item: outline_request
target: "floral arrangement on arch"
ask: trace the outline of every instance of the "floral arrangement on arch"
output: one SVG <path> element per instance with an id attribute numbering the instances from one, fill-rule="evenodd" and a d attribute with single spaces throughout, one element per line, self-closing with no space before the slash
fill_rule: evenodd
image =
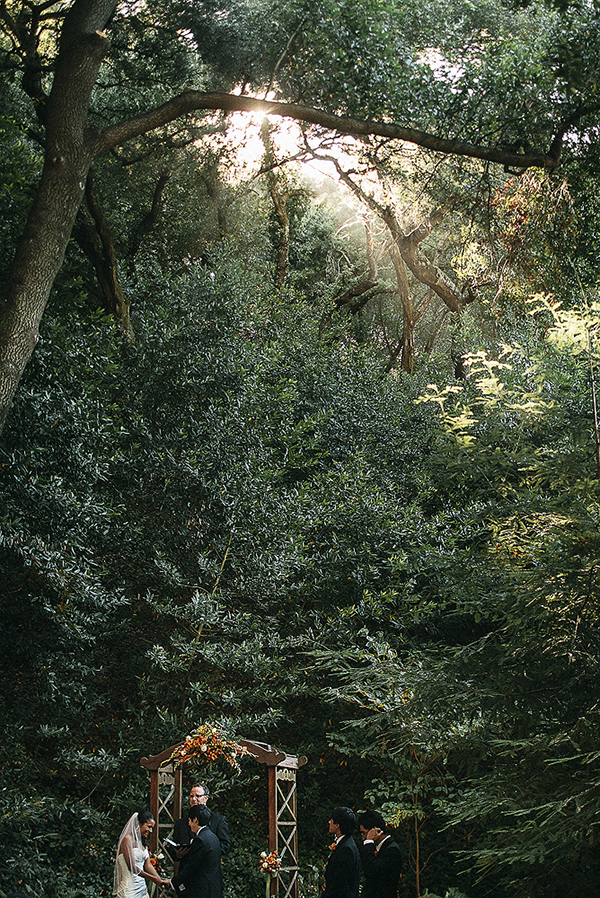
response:
<path id="1" fill-rule="evenodd" d="M 268 854 L 264 850 L 260 856 L 259 865 L 259 871 L 268 875 L 276 875 L 281 868 L 282 859 L 275 850 Z"/>
<path id="2" fill-rule="evenodd" d="M 222 759 L 239 772 L 240 770 L 239 757 L 248 753 L 247 749 L 233 740 L 227 738 L 217 726 L 212 724 L 202 724 L 197 727 L 174 751 L 168 760 L 178 766 L 191 761 L 207 764 Z"/>

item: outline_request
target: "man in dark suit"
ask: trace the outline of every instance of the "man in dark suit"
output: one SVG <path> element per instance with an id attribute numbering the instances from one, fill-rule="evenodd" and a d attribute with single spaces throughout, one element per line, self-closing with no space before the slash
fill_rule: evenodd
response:
<path id="1" fill-rule="evenodd" d="M 210 813 L 209 827 L 219 840 L 222 856 L 228 854 L 231 849 L 231 839 L 226 818 L 209 809 Z M 192 838 L 192 834 L 189 824 L 188 815 L 175 822 L 172 839 L 177 845 L 189 846 Z M 196 806 L 206 806 L 210 794 L 206 783 L 197 783 L 191 786 L 189 798 L 190 808 Z M 169 848 L 169 854 L 174 862 L 179 862 L 181 869 L 187 862 L 189 855 L 189 847 L 177 848 Z"/>
<path id="2" fill-rule="evenodd" d="M 176 894 L 182 898 L 222 898 L 221 851 L 218 837 L 209 829 L 210 810 L 201 804 L 190 807 L 188 815 L 189 824 L 192 835 L 191 845 L 185 863 L 171 881 L 171 885 Z"/>
<path id="3" fill-rule="evenodd" d="M 345 807 L 337 807 L 332 812 L 329 822 L 329 832 L 334 838 L 331 855 L 327 864 L 325 872 L 325 887 L 320 898 L 359 898 L 359 881 L 360 869 L 358 849 L 352 835 L 356 822 L 356 817 L 352 809 Z"/>
<path id="4" fill-rule="evenodd" d="M 360 815 L 358 820 L 362 839 L 360 847 L 360 856 L 365 878 L 365 882 L 361 894 L 361 898 L 397 898 L 399 880 L 402 873 L 402 858 L 400 848 L 389 832 L 382 816 L 378 811 L 369 810 Z"/>

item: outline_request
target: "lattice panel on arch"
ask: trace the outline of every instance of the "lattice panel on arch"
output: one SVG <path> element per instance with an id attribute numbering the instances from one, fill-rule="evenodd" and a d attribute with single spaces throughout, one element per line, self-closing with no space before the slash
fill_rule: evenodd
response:
<path id="1" fill-rule="evenodd" d="M 158 774 L 158 841 L 159 849 L 165 856 L 165 860 L 169 862 L 169 857 L 164 845 L 164 839 L 172 833 L 175 822 L 172 811 L 175 788 L 174 766 L 170 765 L 159 769 Z"/>
<path id="2" fill-rule="evenodd" d="M 279 898 L 293 898 L 297 895 L 298 875 L 298 844 L 297 821 L 297 787 L 295 770 L 278 766 L 276 773 L 276 814 L 277 836 L 277 850 L 282 860 L 277 887 Z"/>
<path id="3" fill-rule="evenodd" d="M 161 865 L 166 876 L 171 877 L 174 872 L 174 866 L 164 844 L 164 839 L 172 833 L 175 821 L 172 810 L 175 791 L 175 778 L 173 764 L 158 769 L 158 813 L 157 818 L 158 840 L 158 852 L 164 856 Z M 173 894 L 169 887 L 160 887 L 154 884 L 149 884 L 153 887 L 148 891 L 152 898 L 168 898 Z"/>

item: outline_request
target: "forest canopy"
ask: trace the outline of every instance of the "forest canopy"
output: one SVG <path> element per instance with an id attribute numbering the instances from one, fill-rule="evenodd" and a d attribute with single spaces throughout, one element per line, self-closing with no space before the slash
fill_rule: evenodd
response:
<path id="1" fill-rule="evenodd" d="M 19 892 L 47 898 L 94 897 L 110 888 L 116 838 L 129 815 L 148 802 L 148 781 L 139 759 L 174 744 L 203 721 L 309 758 L 299 775 L 300 898 L 318 896 L 328 849 L 327 822 L 334 805 L 379 809 L 396 831 L 406 861 L 399 896 L 587 896 L 598 887 L 598 587 L 600 444 L 596 401 L 598 312 L 599 12 L 596 2 L 329 0 L 235 0 L 2 2 L 0 6 L 1 293 L 0 310 L 0 638 L 1 653 L 0 829 L 3 847 L 0 898 Z M 216 765 L 206 772 L 217 811 L 227 814 L 235 847 L 223 864 L 227 898 L 257 898 L 265 891 L 257 860 L 267 843 L 265 782 L 245 764 L 239 777 Z"/>

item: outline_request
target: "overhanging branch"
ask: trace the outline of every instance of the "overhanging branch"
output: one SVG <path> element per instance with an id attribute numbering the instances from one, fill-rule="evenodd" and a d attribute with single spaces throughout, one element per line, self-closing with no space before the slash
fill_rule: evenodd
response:
<path id="1" fill-rule="evenodd" d="M 267 101 L 248 96 L 224 93 L 207 93 L 191 90 L 187 90 L 166 103 L 131 119 L 106 128 L 94 136 L 92 152 L 95 157 L 131 139 L 163 126 L 184 115 L 202 110 L 230 112 L 257 112 L 289 118 L 355 137 L 377 136 L 404 141 L 442 154 L 463 156 L 497 163 L 507 167 L 523 169 L 531 167 L 554 169 L 558 166 L 562 140 L 558 137 L 553 141 L 551 153 L 536 152 L 518 153 L 497 148 L 482 146 L 458 139 L 440 138 L 426 132 L 404 127 L 394 123 L 366 121 L 332 114 L 310 107 L 289 103 Z"/>

